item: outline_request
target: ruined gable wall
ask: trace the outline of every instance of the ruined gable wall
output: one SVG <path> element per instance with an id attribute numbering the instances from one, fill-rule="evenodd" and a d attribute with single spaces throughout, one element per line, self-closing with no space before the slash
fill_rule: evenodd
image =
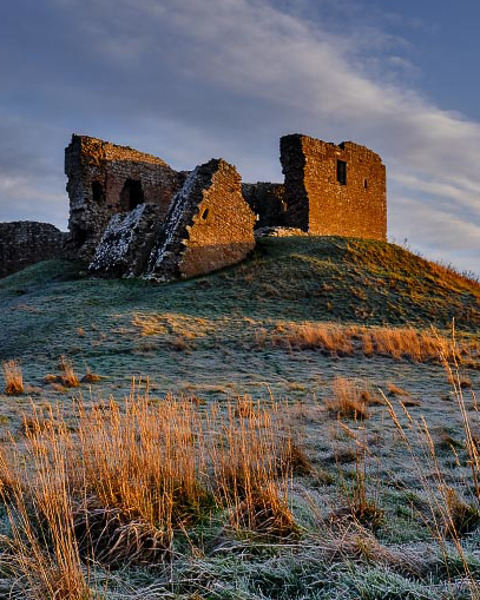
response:
<path id="1" fill-rule="evenodd" d="M 176 277 L 189 277 L 209 272 L 239 262 L 255 247 L 253 231 L 256 217 L 243 198 L 241 187 L 241 177 L 233 166 L 220 159 L 211 161 L 198 167 L 190 174 L 182 190 L 175 196 L 165 223 L 165 228 L 157 246 L 152 255 L 149 268 L 149 276 L 159 279 L 170 279 Z"/>
<path id="2" fill-rule="evenodd" d="M 180 270 L 183 276 L 188 277 L 208 272 L 234 264 L 245 258 L 255 245 L 253 230 L 255 223 L 255 216 L 243 197 L 241 187 L 241 178 L 236 169 L 224 161 L 219 161 L 218 169 L 213 175 L 210 187 L 204 191 L 203 196 L 193 217 L 186 248 L 180 264 Z"/>
<path id="3" fill-rule="evenodd" d="M 44 223 L 25 221 L 17 221 L 19 222 L 0 223 L 0 278 L 21 270 L 31 265 L 42 261 L 60 257 L 64 243 L 68 234 L 60 231 L 53 225 Z"/>
<path id="4" fill-rule="evenodd" d="M 74 135 L 65 155 L 65 171 L 68 178 L 67 189 L 70 199 L 70 215 L 69 226 L 75 246 L 80 249 L 80 254 L 87 259 L 91 257 L 112 215 L 133 209 L 132 201 L 157 204 L 161 206 L 163 216 L 166 214 L 170 200 L 183 184 L 186 174 L 171 169 L 162 159 L 143 153 L 131 148 L 117 145 L 90 137 Z M 128 180 L 135 182 L 133 188 L 129 186 Z"/>
<path id="5" fill-rule="evenodd" d="M 285 224 L 284 223 L 285 214 L 287 207 L 285 200 L 285 188 L 283 184 L 264 182 L 258 182 L 254 184 L 247 183 L 242 185 L 242 192 L 246 201 L 257 216 L 256 228 L 271 227 Z"/>
<path id="6" fill-rule="evenodd" d="M 350 142 L 345 142 L 339 146 L 312 138 L 295 134 L 281 139 L 281 159 L 285 177 L 286 199 L 288 205 L 287 222 L 289 226 L 298 227 L 314 235 L 335 235 L 385 240 L 387 231 L 386 187 L 386 171 L 380 157 L 366 147 Z M 337 160 L 346 162 L 346 185 L 342 185 L 337 179 Z"/>

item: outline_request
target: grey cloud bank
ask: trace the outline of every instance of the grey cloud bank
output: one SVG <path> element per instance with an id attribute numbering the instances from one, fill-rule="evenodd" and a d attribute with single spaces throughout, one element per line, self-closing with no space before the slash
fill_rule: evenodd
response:
<path id="1" fill-rule="evenodd" d="M 275 3 L 245 0 L 47 0 L 41 3 L 22 0 L 6 9 L 0 24 L 0 74 L 5 85 L 0 94 L 0 220 L 41 219 L 65 227 L 67 210 L 62 153 L 72 131 L 89 134 L 157 154 L 177 168 L 189 168 L 214 156 L 222 156 L 237 165 L 245 180 L 281 180 L 278 158 L 278 137 L 295 130 L 332 141 L 355 140 L 379 152 L 387 163 L 389 178 L 390 235 L 397 239 L 409 238 L 411 245 L 427 254 L 476 271 L 480 247 L 480 125 L 440 108 L 410 85 L 411 66 L 400 59 L 403 41 L 359 18 L 342 34 L 332 18 L 330 2 Z"/>

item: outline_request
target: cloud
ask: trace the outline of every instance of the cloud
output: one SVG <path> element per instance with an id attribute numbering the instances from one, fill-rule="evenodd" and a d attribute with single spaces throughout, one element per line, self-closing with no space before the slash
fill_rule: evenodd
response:
<path id="1" fill-rule="evenodd" d="M 28 43 L 39 45 L 43 53 L 43 63 L 23 64 L 17 87 L 34 95 L 23 107 L 30 112 L 37 105 L 36 117 L 57 125 L 50 139 L 63 148 L 69 128 L 131 144 L 161 155 L 181 169 L 220 154 L 237 164 L 246 179 L 280 179 L 277 138 L 284 133 L 299 131 L 336 142 L 351 138 L 380 152 L 389 167 L 391 230 L 423 244 L 425 250 L 455 252 L 467 268 L 476 268 L 475 255 L 480 251 L 480 125 L 439 107 L 411 86 L 412 63 L 404 57 L 405 41 L 381 29 L 382 19 L 366 20 L 358 8 L 345 12 L 350 2 L 299 0 L 292 2 L 256 0 L 44 0 L 41 33 Z M 457 243 L 440 224 L 442 218 L 460 234 Z M 342 22 L 337 15 L 342 11 L 350 16 Z M 0 168 L 5 162 L 0 144 Z M 61 194 L 52 182 L 52 195 Z M 51 35 L 49 45 L 41 41 Z M 17 148 L 26 147 L 23 139 Z"/>
<path id="2" fill-rule="evenodd" d="M 451 263 L 460 269 L 478 272 L 478 240 L 480 236 L 480 225 L 467 221 L 447 211 L 407 197 L 400 196 L 393 209 L 395 225 L 395 230 L 391 232 L 391 239 L 397 243 L 407 240 L 414 250 L 424 254 L 428 258 Z M 409 232 L 408 236 L 404 234 L 405 230 Z M 413 220 L 412 215 L 416 216 Z"/>

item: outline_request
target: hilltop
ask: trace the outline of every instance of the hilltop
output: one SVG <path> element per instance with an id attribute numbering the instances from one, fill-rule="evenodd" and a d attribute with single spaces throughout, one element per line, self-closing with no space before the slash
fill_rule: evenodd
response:
<path id="1" fill-rule="evenodd" d="M 235 360 L 229 362 L 233 377 L 238 364 L 252 364 L 253 359 L 263 360 L 263 355 L 253 352 L 258 340 L 270 336 L 287 324 L 317 323 L 354 324 L 370 326 L 412 326 L 422 329 L 432 327 L 449 330 L 454 317 L 458 331 L 475 332 L 480 324 L 480 285 L 475 281 L 415 255 L 401 247 L 384 242 L 330 237 L 262 238 L 252 255 L 243 263 L 212 274 L 184 281 L 160 285 L 137 279 L 109 280 L 87 278 L 80 263 L 51 261 L 35 265 L 0 281 L 0 329 L 2 333 L 0 359 L 21 358 L 36 380 L 54 367 L 59 356 L 69 356 L 114 379 L 139 374 L 155 377 L 169 373 L 169 386 L 184 385 L 185 372 L 178 370 L 183 363 L 189 379 L 208 362 L 212 379 L 221 374 L 225 353 L 234 352 Z M 249 370 L 264 373 L 264 367 L 259 365 Z M 180 357 L 173 349 L 186 351 Z"/>
<path id="2" fill-rule="evenodd" d="M 160 285 L 134 279 L 105 281 L 86 277 L 81 264 L 64 261 L 49 261 L 33 266 L 0 281 L 1 326 L 3 341 L 0 351 L 2 357 L 38 351 L 39 347 L 68 352 L 68 342 L 75 329 L 95 322 L 99 328 L 132 317 L 135 313 L 166 312 L 190 318 L 218 319 L 231 317 L 264 320 L 297 321 L 329 321 L 370 325 L 411 325 L 422 328 L 433 326 L 443 329 L 450 327 L 454 317 L 460 330 L 475 331 L 480 324 L 480 283 L 449 268 L 428 261 L 399 246 L 384 242 L 334 237 L 262 238 L 252 255 L 241 264 L 209 275 L 186 281 Z"/>

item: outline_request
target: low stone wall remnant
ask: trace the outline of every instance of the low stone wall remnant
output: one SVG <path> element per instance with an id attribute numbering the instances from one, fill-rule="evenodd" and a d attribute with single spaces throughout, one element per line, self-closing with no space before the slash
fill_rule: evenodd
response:
<path id="1" fill-rule="evenodd" d="M 0 223 L 0 279 L 21 270 L 31 265 L 42 261 L 60 257 L 68 234 L 61 231 L 51 224 L 29 221 L 18 221 L 12 222 Z"/>

